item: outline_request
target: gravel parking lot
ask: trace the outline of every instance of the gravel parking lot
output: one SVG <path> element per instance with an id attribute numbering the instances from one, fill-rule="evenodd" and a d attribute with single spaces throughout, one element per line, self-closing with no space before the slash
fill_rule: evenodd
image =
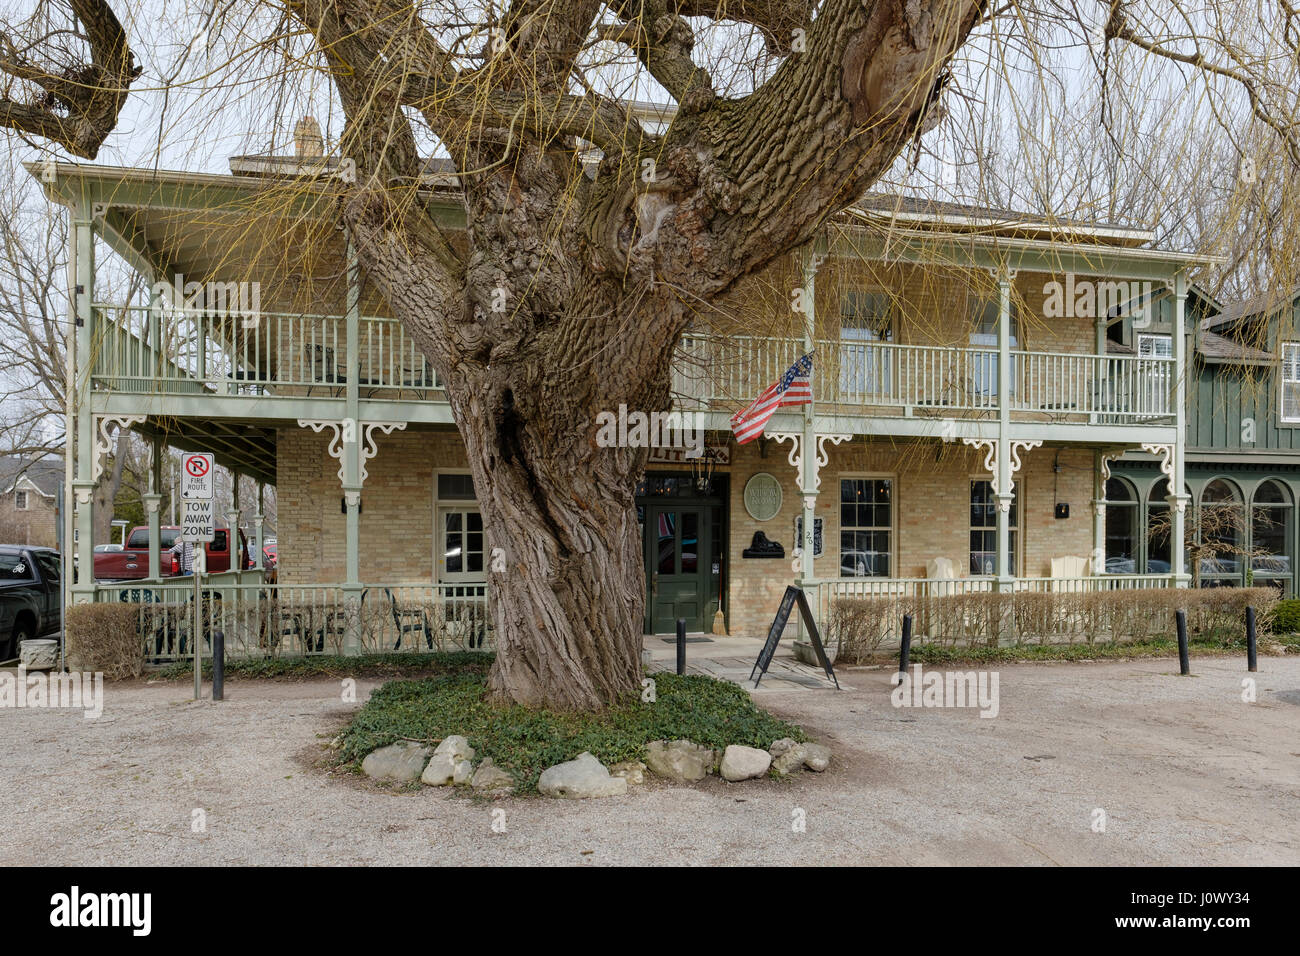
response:
<path id="1" fill-rule="evenodd" d="M 761 704 L 801 723 L 836 752 L 826 774 L 728 785 L 715 777 L 695 789 L 651 783 L 622 798 L 576 803 L 535 798 L 487 802 L 441 791 L 385 792 L 354 776 L 329 774 L 317 766 L 322 747 L 357 705 L 342 703 L 338 682 L 232 682 L 225 703 L 193 702 L 189 683 L 108 685 L 103 716 L 89 721 L 77 711 L 0 708 L 5 825 L 0 851 L 2 864 L 749 864 L 1300 864 L 1300 657 L 1262 658 L 1255 703 L 1242 702 L 1243 660 L 1195 659 L 1192 678 L 1180 678 L 1174 661 L 1002 666 L 999 716 L 982 720 L 975 709 L 893 708 L 886 671 L 844 671 L 845 689 L 764 693 Z M 195 810 L 203 810 L 207 827 L 194 833 Z M 1094 832 L 1097 810 L 1105 812 L 1105 832 Z M 359 682 L 359 699 L 376 684 Z"/>

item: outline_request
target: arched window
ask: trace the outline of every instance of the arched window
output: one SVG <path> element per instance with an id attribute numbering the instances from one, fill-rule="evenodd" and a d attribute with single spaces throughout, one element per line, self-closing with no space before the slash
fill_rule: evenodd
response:
<path id="1" fill-rule="evenodd" d="M 1105 482 L 1105 573 L 1116 574 L 1131 574 L 1137 572 L 1138 549 L 1137 524 L 1138 513 L 1136 493 L 1128 481 L 1113 476 Z"/>
<path id="2" fill-rule="evenodd" d="M 1251 512 L 1251 569 L 1255 579 L 1287 577 L 1291 574 L 1292 558 L 1291 552 L 1293 504 L 1289 493 L 1283 484 L 1275 480 L 1268 480 L 1259 485 L 1254 494 Z"/>
<path id="3" fill-rule="evenodd" d="M 1198 513 L 1199 575 L 1204 586 L 1229 585 L 1238 583 L 1242 567 L 1242 556 L 1245 550 L 1245 514 L 1242 496 L 1233 484 L 1223 479 L 1214 479 L 1202 491 Z"/>

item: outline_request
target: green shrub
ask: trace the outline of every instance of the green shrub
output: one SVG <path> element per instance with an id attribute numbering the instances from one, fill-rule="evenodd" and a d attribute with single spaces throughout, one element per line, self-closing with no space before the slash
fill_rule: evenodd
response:
<path id="1" fill-rule="evenodd" d="M 139 677 L 144 671 L 144 643 L 140 635 L 139 604 L 90 603 L 71 606 L 66 610 L 66 652 L 69 661 L 78 669 L 103 673 L 106 678 L 114 680 Z"/>
<path id="2" fill-rule="evenodd" d="M 779 738 L 807 739 L 800 729 L 758 708 L 744 689 L 732 683 L 698 675 L 655 674 L 656 701 L 620 705 L 600 714 L 560 713 L 493 704 L 487 700 L 485 675 L 474 670 L 417 681 L 392 681 L 375 690 L 343 733 L 339 761 L 356 766 L 369 752 L 402 739 L 437 741 L 451 734 L 463 734 L 478 753 L 513 773 L 521 791 L 534 790 L 542 770 L 589 751 L 603 763 L 643 759 L 647 742 L 684 738 L 717 750 L 735 744 L 766 748 Z"/>
<path id="3" fill-rule="evenodd" d="M 1284 635 L 1300 632 L 1300 600 L 1291 599 L 1278 601 L 1273 609 L 1271 621 L 1271 629 L 1275 634 Z"/>

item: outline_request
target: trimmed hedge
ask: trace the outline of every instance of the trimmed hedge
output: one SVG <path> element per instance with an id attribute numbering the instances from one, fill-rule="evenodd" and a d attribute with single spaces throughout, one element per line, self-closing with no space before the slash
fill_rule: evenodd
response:
<path id="1" fill-rule="evenodd" d="M 79 669 L 94 672 L 102 672 L 107 679 L 115 680 L 139 677 L 145 671 L 144 643 L 140 635 L 139 604 L 89 603 L 70 606 L 66 611 L 66 651 L 69 662 Z"/>
<path id="2" fill-rule="evenodd" d="M 839 659 L 851 664 L 871 657 L 883 644 L 900 639 L 903 615 L 913 615 L 913 642 L 948 647 L 995 647 L 1001 644 L 1058 644 L 1148 641 L 1173 634 L 1175 610 L 1186 610 L 1190 635 L 1209 635 L 1242 632 L 1246 605 L 1255 606 L 1261 630 L 1270 630 L 1279 595 L 1273 588 L 1213 588 L 1205 589 L 1155 589 L 1082 592 L 1022 592 L 1010 594 L 991 592 L 933 596 L 892 596 L 837 600 L 832 606 L 827 632 L 828 643 L 837 644 Z"/>

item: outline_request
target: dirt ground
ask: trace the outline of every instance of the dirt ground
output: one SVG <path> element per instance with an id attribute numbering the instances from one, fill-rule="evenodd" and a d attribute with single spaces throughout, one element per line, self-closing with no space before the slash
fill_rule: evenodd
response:
<path id="1" fill-rule="evenodd" d="M 768 864 L 1300 864 L 1300 656 L 1261 658 L 1256 703 L 1242 702 L 1243 659 L 1194 659 L 1192 678 L 1180 678 L 1173 660 L 999 667 L 1000 712 L 985 720 L 973 709 L 893 708 L 886 671 L 844 671 L 846 690 L 763 693 L 761 704 L 800 723 L 835 750 L 834 763 L 825 774 L 733 784 L 713 778 L 696 788 L 649 784 L 622 798 L 580 802 L 514 798 L 492 803 L 438 791 L 384 792 L 355 777 L 329 774 L 315 767 L 322 747 L 357 705 L 342 703 L 339 682 L 230 682 L 225 703 L 193 702 L 189 683 L 108 685 L 103 716 L 87 721 L 80 712 L 0 708 L 0 800 L 7 817 L 0 834 L 0 864 Z M 194 833 L 195 810 L 203 810 L 206 827 Z M 375 683 L 359 682 L 362 700 Z"/>

